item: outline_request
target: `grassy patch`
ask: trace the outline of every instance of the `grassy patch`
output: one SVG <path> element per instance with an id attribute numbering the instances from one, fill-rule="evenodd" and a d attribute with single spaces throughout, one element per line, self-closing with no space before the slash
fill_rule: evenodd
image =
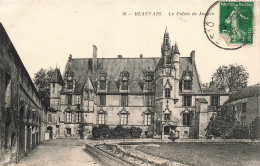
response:
<path id="1" fill-rule="evenodd" d="M 260 149 L 259 145 L 243 144 L 219 144 L 209 143 L 205 144 L 199 143 L 159 143 L 161 147 L 153 147 L 142 145 L 138 146 L 137 149 L 143 152 L 160 157 L 190 165 L 203 166 L 217 166 L 221 165 L 223 166 L 227 165 L 231 166 L 244 165 L 260 165 Z"/>

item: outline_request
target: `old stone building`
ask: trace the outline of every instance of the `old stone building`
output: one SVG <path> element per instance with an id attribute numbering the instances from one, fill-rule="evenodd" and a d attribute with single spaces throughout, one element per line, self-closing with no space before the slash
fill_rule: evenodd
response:
<path id="1" fill-rule="evenodd" d="M 216 108 L 224 103 L 228 98 L 228 94 L 216 90 L 213 80 L 209 89 L 202 90 L 195 62 L 195 51 L 191 51 L 190 55 L 181 57 L 177 44 L 171 45 L 169 34 L 166 28 L 163 38 L 163 42 L 161 46 L 161 56 L 145 58 L 142 54 L 139 58 L 123 58 L 121 54 L 116 58 L 97 58 L 97 47 L 93 45 L 93 54 L 92 58 L 74 58 L 70 55 L 65 68 L 65 72 L 62 79 L 59 68 L 55 70 L 55 74 L 51 82 L 51 107 L 55 110 L 50 113 L 56 112 L 56 126 L 49 126 L 56 129 L 54 137 L 76 136 L 91 134 L 92 127 L 95 125 L 104 124 L 114 127 L 118 125 L 129 126 L 134 126 L 142 128 L 144 137 L 167 138 L 172 130 L 180 138 L 197 138 L 205 136 L 205 129 L 210 117 Z"/>
<path id="2" fill-rule="evenodd" d="M 42 141 L 44 140 L 44 133 L 46 132 L 47 122 L 46 124 L 47 109 L 40 98 L 30 77 L 26 69 L 21 60 L 1 23 L 0 24 L 0 140 L 1 144 L 0 155 L 0 165 L 10 162 L 17 162 L 34 148 Z"/>
<path id="3" fill-rule="evenodd" d="M 258 84 L 251 86 L 247 86 L 249 87 L 240 90 L 232 94 L 226 103 L 228 105 L 234 110 L 236 111 L 236 117 L 240 125 L 242 126 L 250 129 L 250 133 L 249 133 L 251 138 L 259 139 L 260 137 L 260 133 L 259 128 L 260 130 L 260 84 Z"/>

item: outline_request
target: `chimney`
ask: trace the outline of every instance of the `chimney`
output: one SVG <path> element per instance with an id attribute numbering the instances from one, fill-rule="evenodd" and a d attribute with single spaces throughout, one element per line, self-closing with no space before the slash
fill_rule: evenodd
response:
<path id="1" fill-rule="evenodd" d="M 192 65 L 193 67 L 195 64 L 195 51 L 193 49 L 190 55 L 190 57 Z"/>
<path id="2" fill-rule="evenodd" d="M 118 59 L 122 59 L 122 55 L 118 55 Z"/>
<path id="3" fill-rule="evenodd" d="M 93 59 L 92 70 L 92 74 L 95 74 L 97 70 L 97 48 L 94 44 L 93 46 Z"/>
<path id="4" fill-rule="evenodd" d="M 140 58 L 143 58 L 143 54 L 140 54 Z"/>

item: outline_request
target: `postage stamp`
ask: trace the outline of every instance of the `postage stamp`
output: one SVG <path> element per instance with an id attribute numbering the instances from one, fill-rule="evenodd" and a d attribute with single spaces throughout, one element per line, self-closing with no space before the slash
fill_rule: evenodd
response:
<path id="1" fill-rule="evenodd" d="M 220 22 L 219 26 L 220 34 L 224 36 L 228 36 L 230 40 L 226 40 L 231 44 L 252 44 L 253 42 L 253 15 L 254 3 L 252 2 L 220 2 Z"/>
<path id="2" fill-rule="evenodd" d="M 204 22 L 204 31 L 207 37 L 210 41 L 212 43 L 216 46 L 222 49 L 231 50 L 239 49 L 246 45 L 253 45 L 254 27 L 254 1 L 217 1 L 209 7 L 205 15 Z M 208 13 L 214 13 L 213 15 Z"/>

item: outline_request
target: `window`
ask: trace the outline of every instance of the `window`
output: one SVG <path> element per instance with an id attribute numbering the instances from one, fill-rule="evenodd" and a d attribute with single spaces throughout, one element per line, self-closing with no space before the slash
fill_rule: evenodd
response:
<path id="1" fill-rule="evenodd" d="M 106 95 L 104 94 L 99 95 L 100 97 L 100 104 L 101 106 L 105 106 L 106 104 Z"/>
<path id="2" fill-rule="evenodd" d="M 171 69 L 169 68 L 165 68 L 165 73 L 166 75 L 170 75 L 171 73 Z"/>
<path id="3" fill-rule="evenodd" d="M 170 114 L 169 113 L 165 113 L 164 115 L 164 119 L 165 121 L 170 120 Z"/>
<path id="4" fill-rule="evenodd" d="M 50 114 L 48 114 L 48 122 L 50 122 L 51 124 L 52 120 L 52 115 Z"/>
<path id="5" fill-rule="evenodd" d="M 55 88 L 55 83 L 52 83 L 52 87 Z"/>
<path id="6" fill-rule="evenodd" d="M 145 117 L 144 121 L 144 125 L 151 125 L 151 115 L 149 114 L 145 114 L 144 119 Z"/>
<path id="7" fill-rule="evenodd" d="M 191 90 L 191 81 L 189 80 L 184 80 L 184 90 Z"/>
<path id="8" fill-rule="evenodd" d="M 219 105 L 219 97 L 215 96 L 212 96 L 211 99 L 211 106 L 213 106 L 218 107 Z"/>
<path id="9" fill-rule="evenodd" d="M 246 117 L 244 116 L 242 117 L 241 118 L 241 124 L 242 126 L 246 126 Z"/>
<path id="10" fill-rule="evenodd" d="M 124 90 L 128 90 L 128 82 L 126 81 L 122 81 L 122 85 L 121 89 Z"/>
<path id="11" fill-rule="evenodd" d="M 83 113 L 80 112 L 76 113 L 76 123 L 81 123 L 82 114 Z"/>
<path id="12" fill-rule="evenodd" d="M 148 106 L 154 106 L 154 95 L 145 95 L 145 105 Z"/>
<path id="13" fill-rule="evenodd" d="M 191 96 L 184 96 L 184 106 L 191 106 L 191 102 L 192 98 Z"/>
<path id="14" fill-rule="evenodd" d="M 76 104 L 81 104 L 81 96 L 80 95 L 76 95 Z"/>
<path id="15" fill-rule="evenodd" d="M 171 92 L 170 88 L 165 88 L 165 98 L 170 98 L 171 97 L 170 92 Z"/>
<path id="16" fill-rule="evenodd" d="M 184 114 L 183 115 L 183 125 L 188 126 L 192 125 L 191 124 L 191 116 L 190 115 L 192 114 L 188 113 L 189 114 L 186 113 Z"/>
<path id="17" fill-rule="evenodd" d="M 122 95 L 121 96 L 121 106 L 128 106 L 128 95 L 124 94 Z"/>
<path id="18" fill-rule="evenodd" d="M 120 119 L 121 117 L 120 121 L 121 125 L 127 125 L 128 121 L 128 117 L 127 113 L 123 113 L 122 115 L 121 113 Z"/>
<path id="19" fill-rule="evenodd" d="M 89 95 L 88 91 L 85 91 L 84 96 L 84 100 L 89 100 Z"/>
<path id="20" fill-rule="evenodd" d="M 148 90 L 152 90 L 152 82 L 150 81 L 146 81 L 145 84 L 145 89 Z"/>
<path id="21" fill-rule="evenodd" d="M 100 81 L 100 90 L 106 90 L 106 81 Z"/>
<path id="22" fill-rule="evenodd" d="M 99 114 L 98 115 L 98 124 L 105 124 L 105 113 L 101 113 Z"/>
<path id="23" fill-rule="evenodd" d="M 247 106 L 247 103 L 245 102 L 246 103 L 242 103 L 242 112 L 247 112 L 247 108 L 246 110 Z"/>
<path id="24" fill-rule="evenodd" d="M 70 112 L 66 112 L 66 122 L 68 123 L 72 122 L 72 113 Z"/>
<path id="25" fill-rule="evenodd" d="M 72 103 L 72 95 L 70 94 L 68 95 L 67 96 L 67 104 L 71 105 Z"/>
<path id="26" fill-rule="evenodd" d="M 171 58 L 167 57 L 166 60 L 166 64 L 171 64 Z"/>
<path id="27" fill-rule="evenodd" d="M 73 81 L 67 81 L 67 88 L 69 89 L 73 89 Z"/>

